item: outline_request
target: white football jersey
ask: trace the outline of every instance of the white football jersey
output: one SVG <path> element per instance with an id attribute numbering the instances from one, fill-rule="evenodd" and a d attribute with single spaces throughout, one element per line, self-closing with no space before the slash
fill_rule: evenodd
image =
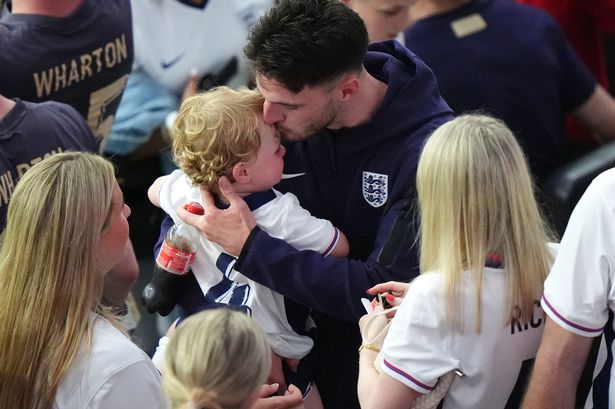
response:
<path id="1" fill-rule="evenodd" d="M 243 49 L 248 33 L 248 29 L 272 4 L 272 0 L 205 0 L 195 1 L 161 0 L 132 0 L 135 53 L 135 66 L 141 68 L 157 81 L 173 92 L 180 95 L 193 70 L 199 76 L 218 73 L 234 56 L 237 61 L 237 72 L 226 85 L 235 88 L 248 83 L 250 71 L 243 55 Z"/>
<path id="2" fill-rule="evenodd" d="M 608 170 L 597 177 L 588 188 L 573 211 L 560 245 L 560 250 L 550 273 L 545 282 L 542 304 L 545 311 L 553 321 L 569 331 L 582 336 L 595 337 L 604 334 L 594 373 L 594 378 L 600 372 L 607 360 L 607 355 L 613 355 L 614 324 L 607 324 L 615 309 L 615 287 L 613 283 L 615 279 L 615 170 Z M 600 396 L 607 401 L 610 396 L 615 396 L 614 367 L 605 368 L 604 378 L 594 379 L 594 382 L 600 382 L 601 390 L 609 390 L 608 396 Z M 593 397 L 591 392 L 585 407 L 615 407 L 611 402 L 593 402 Z"/>
<path id="3" fill-rule="evenodd" d="M 453 370 L 460 370 L 465 376 L 455 378 L 444 400 L 443 409 L 462 408 L 484 409 L 504 408 L 510 398 L 518 400 L 528 379 L 544 328 L 544 314 L 536 302 L 531 321 L 527 325 L 516 321 L 506 325 L 508 315 L 506 274 L 502 269 L 485 267 L 482 288 L 482 318 L 480 335 L 475 332 L 476 313 L 474 283 L 467 271 L 462 279 L 461 304 L 464 319 L 462 331 L 453 330 L 446 324 L 444 302 L 444 274 L 435 272 L 423 274 L 413 281 L 402 303 L 393 320 L 383 346 L 383 371 L 405 385 L 423 394 L 430 392 L 434 387 L 439 377 Z"/>
<path id="4" fill-rule="evenodd" d="M 313 342 L 310 337 L 297 334 L 293 329 L 287 319 L 283 296 L 247 278 L 233 268 L 238 256 L 225 253 L 220 246 L 207 240 L 201 235 L 192 269 L 207 301 L 228 305 L 233 308 L 241 310 L 253 317 L 267 335 L 274 352 L 283 357 L 300 359 L 312 349 Z M 313 250 L 327 256 L 335 246 L 339 237 L 339 232 L 329 221 L 316 218 L 300 206 L 296 197 L 290 193 L 282 194 L 274 190 L 257 193 L 244 198 L 250 207 L 259 227 L 273 237 L 281 239 L 299 250 Z M 176 170 L 167 177 L 159 192 L 159 201 L 162 208 L 177 222 L 176 209 L 191 201 L 201 202 L 199 188 L 191 186 L 189 179 L 181 170 Z"/>

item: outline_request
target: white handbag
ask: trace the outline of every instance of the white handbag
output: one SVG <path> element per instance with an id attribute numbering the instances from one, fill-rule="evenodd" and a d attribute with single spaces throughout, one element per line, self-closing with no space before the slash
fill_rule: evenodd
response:
<path id="1" fill-rule="evenodd" d="M 456 376 L 464 376 L 462 372 L 458 370 L 453 370 L 440 377 L 432 390 L 426 394 L 422 394 L 416 398 L 410 409 L 436 409 L 439 404 L 446 394 Z M 400 306 L 396 306 L 385 310 L 367 313 L 367 319 L 361 331 L 361 335 L 363 340 L 363 346 L 381 346 L 391 324 L 392 319 L 389 319 L 387 323 L 381 331 L 376 336 L 371 339 L 366 339 L 366 334 L 369 333 L 369 329 L 376 320 L 380 320 L 387 315 L 397 310 Z M 383 358 L 381 350 L 374 361 L 374 368 L 379 374 L 383 365 Z"/>

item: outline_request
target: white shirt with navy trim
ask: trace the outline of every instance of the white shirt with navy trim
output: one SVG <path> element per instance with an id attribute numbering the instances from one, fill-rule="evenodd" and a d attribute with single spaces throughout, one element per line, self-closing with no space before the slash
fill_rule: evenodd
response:
<path id="1" fill-rule="evenodd" d="M 462 371 L 466 376 L 455 378 L 444 400 L 444 409 L 459 408 L 504 408 L 517 382 L 526 382 L 538 348 L 544 327 L 544 314 L 536 304 L 532 320 L 526 326 L 516 322 L 507 325 L 508 308 L 506 300 L 507 286 L 505 273 L 503 269 L 484 267 L 482 292 L 482 325 L 480 335 L 475 332 L 476 313 L 474 285 L 468 272 L 462 278 L 461 306 L 463 313 L 463 331 L 452 330 L 446 323 L 444 301 L 444 274 L 435 272 L 423 274 L 413 281 L 401 305 L 395 316 L 383 345 L 383 372 L 419 393 L 426 394 L 433 389 L 439 377 L 455 369 Z"/>
<path id="2" fill-rule="evenodd" d="M 543 308 L 550 318 L 564 329 L 581 336 L 592 337 L 600 336 L 607 331 L 612 335 L 614 328 L 606 326 L 610 312 L 615 311 L 615 273 L 615 170 L 608 170 L 597 177 L 588 188 L 573 211 L 560 245 L 560 250 L 545 284 L 542 302 Z M 612 345 L 605 346 L 604 340 L 598 363 L 603 365 L 607 351 L 613 353 Z M 615 396 L 614 368 L 610 367 L 609 396 Z M 591 398 L 585 407 L 592 407 Z M 595 374 L 601 369 L 598 364 Z M 609 401 L 609 407 L 615 407 Z"/>
<path id="3" fill-rule="evenodd" d="M 237 255 L 226 254 L 221 247 L 201 236 L 192 270 L 206 298 L 241 310 L 252 316 L 266 333 L 274 352 L 283 357 L 301 359 L 312 349 L 313 342 L 310 337 L 297 334 L 292 328 L 287 319 L 283 296 L 247 278 L 233 268 Z M 326 256 L 333 250 L 339 238 L 339 232 L 329 221 L 317 218 L 301 207 L 296 197 L 289 193 L 285 194 L 273 190 L 256 194 L 260 198 L 265 197 L 264 201 L 257 203 L 258 208 L 251 207 L 258 226 L 273 237 L 281 239 L 300 250 L 315 250 Z M 176 170 L 167 177 L 159 192 L 159 201 L 162 209 L 170 215 L 176 223 L 178 219 L 176 209 L 191 201 L 201 202 L 200 189 L 191 185 L 188 178 L 182 171 Z"/>

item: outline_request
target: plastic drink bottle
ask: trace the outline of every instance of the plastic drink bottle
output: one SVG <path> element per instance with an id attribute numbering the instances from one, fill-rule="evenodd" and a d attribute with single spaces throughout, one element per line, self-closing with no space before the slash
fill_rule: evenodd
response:
<path id="1" fill-rule="evenodd" d="M 142 300 L 148 312 L 158 312 L 164 317 L 171 312 L 177 301 L 177 290 L 184 276 L 190 273 L 190 269 L 196 255 L 195 244 L 198 240 L 201 233 L 194 227 L 181 221 L 172 226 L 168 231 L 156 260 L 156 264 L 152 275 L 152 279 L 145 287 L 142 294 Z M 187 205 L 186 210 L 194 214 L 203 215 L 205 211 L 198 202 L 192 202 Z"/>

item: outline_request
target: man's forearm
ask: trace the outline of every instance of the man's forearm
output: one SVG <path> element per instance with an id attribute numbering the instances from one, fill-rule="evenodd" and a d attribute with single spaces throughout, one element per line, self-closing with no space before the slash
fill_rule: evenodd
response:
<path id="1" fill-rule="evenodd" d="M 362 261 L 331 257 L 323 257 L 320 253 L 313 251 L 298 251 L 284 241 L 273 238 L 263 231 L 258 230 L 252 233 L 244 248 L 238 261 L 238 269 L 245 276 L 303 305 L 324 313 L 352 322 L 357 321 L 365 312 L 359 298 L 366 296 L 367 289 L 378 283 L 392 280 L 399 281 L 407 281 L 418 273 L 416 268 L 403 269 L 403 273 L 396 273 L 372 261 Z"/>

